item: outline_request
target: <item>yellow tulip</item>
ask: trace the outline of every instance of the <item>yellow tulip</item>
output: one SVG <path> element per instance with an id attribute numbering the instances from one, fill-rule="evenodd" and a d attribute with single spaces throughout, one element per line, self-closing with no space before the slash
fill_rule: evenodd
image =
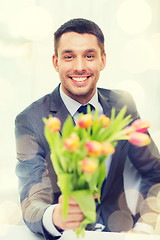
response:
<path id="1" fill-rule="evenodd" d="M 98 169 L 98 163 L 92 159 L 88 158 L 86 158 L 82 160 L 81 164 L 81 168 L 84 173 L 92 174 L 93 173 Z"/>
<path id="2" fill-rule="evenodd" d="M 73 133 L 74 134 L 72 134 L 65 139 L 64 141 L 64 145 L 66 149 L 72 152 L 73 151 L 77 150 L 79 147 L 79 136 L 77 136 L 77 135 Z"/>
<path id="3" fill-rule="evenodd" d="M 51 117 L 47 119 L 46 125 L 49 130 L 54 133 L 55 132 L 59 131 L 61 126 L 61 122 L 58 118 L 54 117 Z"/>
<path id="4" fill-rule="evenodd" d="M 106 117 L 105 113 L 104 115 L 103 113 L 99 118 L 99 123 L 101 124 L 102 122 L 102 126 L 105 128 L 109 126 L 108 125 L 110 124 L 110 118 Z"/>
<path id="5" fill-rule="evenodd" d="M 107 142 L 102 142 L 101 147 L 102 145 L 102 149 L 101 153 L 104 155 L 109 155 L 114 154 L 115 150 L 115 149 L 111 143 Z"/>
<path id="6" fill-rule="evenodd" d="M 80 118 L 78 120 L 78 125 L 82 128 L 86 128 L 84 129 L 91 127 L 93 123 L 93 118 L 91 114 L 87 114 L 80 116 Z"/>
<path id="7" fill-rule="evenodd" d="M 102 146 L 101 148 L 101 143 L 98 142 L 94 140 L 92 140 L 88 141 L 85 145 L 86 149 L 87 147 L 88 156 L 97 157 L 99 157 L 100 153 L 101 155 Z"/>

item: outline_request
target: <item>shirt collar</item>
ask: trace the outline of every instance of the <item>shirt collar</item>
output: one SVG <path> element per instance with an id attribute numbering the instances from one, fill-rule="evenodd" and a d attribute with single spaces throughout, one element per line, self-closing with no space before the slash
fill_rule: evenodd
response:
<path id="1" fill-rule="evenodd" d="M 61 84 L 60 87 L 60 95 L 66 107 L 70 113 L 72 117 L 73 117 L 75 113 L 76 113 L 78 109 L 82 104 L 81 104 L 73 99 L 69 97 L 69 96 L 64 93 L 61 87 Z M 98 101 L 98 97 L 97 88 L 96 91 L 92 98 L 91 99 L 87 104 L 89 103 L 93 105 L 94 107 L 94 108 L 98 109 L 99 104 Z"/>

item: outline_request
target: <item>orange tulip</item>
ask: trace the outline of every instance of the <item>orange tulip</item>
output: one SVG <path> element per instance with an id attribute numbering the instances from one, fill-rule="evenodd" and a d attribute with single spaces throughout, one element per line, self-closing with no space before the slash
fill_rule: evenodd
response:
<path id="1" fill-rule="evenodd" d="M 108 126 L 110 123 L 110 118 L 106 117 L 105 113 L 104 115 L 103 113 L 99 118 L 99 123 L 101 124 L 102 122 L 102 125 L 104 128 Z"/>
<path id="2" fill-rule="evenodd" d="M 93 118 L 91 114 L 87 114 L 80 116 L 80 118 L 78 120 L 78 125 L 82 128 L 88 128 L 92 126 L 93 122 Z"/>
<path id="3" fill-rule="evenodd" d="M 89 140 L 91 141 L 88 141 L 85 145 L 87 149 L 88 153 L 88 155 L 93 157 L 97 157 L 101 154 L 101 150 L 102 148 L 100 143 L 94 140 Z"/>
<path id="4" fill-rule="evenodd" d="M 132 144 L 140 147 L 148 145 L 150 142 L 150 136 L 149 138 L 148 134 L 137 132 L 135 132 L 131 134 L 129 138 L 129 142 L 132 143 Z"/>
<path id="5" fill-rule="evenodd" d="M 61 126 L 61 122 L 58 118 L 54 117 L 51 117 L 47 119 L 46 125 L 49 130 L 54 133 L 55 132 L 59 131 Z"/>
<path id="6" fill-rule="evenodd" d="M 81 164 L 81 168 L 84 173 L 92 174 L 93 173 L 98 169 L 98 163 L 92 159 L 88 158 L 86 158 L 82 160 Z"/>
<path id="7" fill-rule="evenodd" d="M 111 143 L 107 142 L 102 142 L 101 147 L 102 145 L 102 149 L 101 153 L 104 155 L 109 155 L 114 154 L 115 150 L 115 149 Z"/>
<path id="8" fill-rule="evenodd" d="M 79 147 L 79 136 L 77 136 L 77 135 L 73 133 L 74 134 L 72 134 L 65 139 L 64 141 L 64 145 L 66 149 L 72 152 L 73 151 L 77 150 Z"/>
<path id="9" fill-rule="evenodd" d="M 131 126 L 135 127 L 136 131 L 139 132 L 143 133 L 147 131 L 150 126 L 150 122 L 148 121 L 143 120 L 139 119 L 138 119 L 134 121 Z"/>

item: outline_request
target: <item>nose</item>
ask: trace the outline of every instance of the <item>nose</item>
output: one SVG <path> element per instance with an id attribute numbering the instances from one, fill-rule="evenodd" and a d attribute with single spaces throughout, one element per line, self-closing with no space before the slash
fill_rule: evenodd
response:
<path id="1" fill-rule="evenodd" d="M 81 57 L 77 57 L 74 62 L 74 71 L 77 71 L 79 73 L 83 73 L 86 69 L 86 64 L 85 59 Z"/>

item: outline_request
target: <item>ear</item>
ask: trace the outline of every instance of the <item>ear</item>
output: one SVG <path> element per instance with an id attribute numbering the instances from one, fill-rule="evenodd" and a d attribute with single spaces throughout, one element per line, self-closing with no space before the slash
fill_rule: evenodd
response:
<path id="1" fill-rule="evenodd" d="M 106 53 L 102 53 L 104 54 L 101 56 L 102 63 L 101 64 L 101 70 L 100 68 L 101 71 L 105 68 L 106 64 Z"/>
<path id="2" fill-rule="evenodd" d="M 59 58 L 55 55 L 53 55 L 52 60 L 53 65 L 56 71 L 59 72 L 58 59 Z"/>

